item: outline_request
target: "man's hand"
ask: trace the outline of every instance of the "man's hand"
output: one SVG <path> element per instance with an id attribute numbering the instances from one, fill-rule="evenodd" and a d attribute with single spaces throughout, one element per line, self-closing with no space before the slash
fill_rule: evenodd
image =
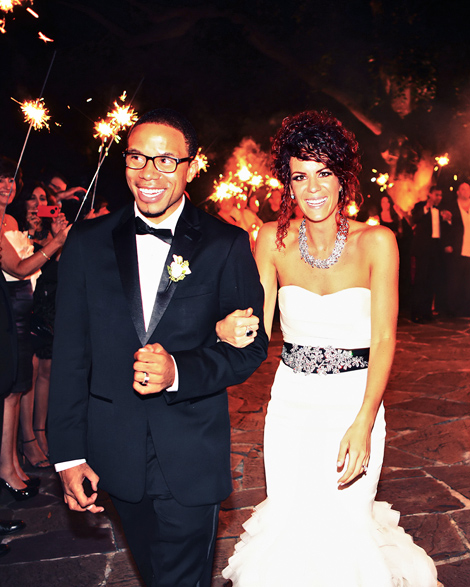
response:
<path id="1" fill-rule="evenodd" d="M 252 343 L 257 335 L 257 331 L 259 327 L 259 318 L 253 315 L 253 309 L 249 308 L 245 310 L 237 310 L 228 315 L 216 324 L 216 332 L 219 339 L 223 342 L 228 343 L 237 348 L 243 348 Z"/>
<path id="2" fill-rule="evenodd" d="M 441 210 L 440 212 L 442 219 L 450 224 L 451 224 L 452 220 L 452 214 L 450 211 L 446 210 Z"/>
<path id="3" fill-rule="evenodd" d="M 89 511 L 92 513 L 100 513 L 104 511 L 104 507 L 99 507 L 95 505 L 97 495 L 99 477 L 91 468 L 88 464 L 84 463 L 59 472 L 63 487 L 64 493 L 64 501 L 72 511 Z M 89 480 L 94 493 L 88 497 L 85 493 L 83 483 L 85 479 Z"/>
<path id="4" fill-rule="evenodd" d="M 56 193 L 55 195 L 58 202 L 65 200 L 74 200 L 79 201 L 81 196 L 86 194 L 87 190 L 82 187 L 73 187 L 64 191 Z"/>
<path id="5" fill-rule="evenodd" d="M 135 391 L 142 395 L 146 395 L 160 392 L 172 386 L 175 380 L 175 367 L 173 359 L 169 353 L 159 344 L 148 344 L 143 348 L 139 349 L 134 356 L 135 360 L 134 367 L 134 382 L 133 387 Z"/>

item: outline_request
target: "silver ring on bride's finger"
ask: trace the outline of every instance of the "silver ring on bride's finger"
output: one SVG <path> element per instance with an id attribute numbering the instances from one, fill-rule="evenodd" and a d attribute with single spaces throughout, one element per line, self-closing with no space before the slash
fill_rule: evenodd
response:
<path id="1" fill-rule="evenodd" d="M 147 386 L 149 382 L 150 378 L 149 374 L 146 372 L 144 372 L 144 378 L 142 382 L 140 382 L 140 385 L 145 386 Z"/>
<path id="2" fill-rule="evenodd" d="M 251 326 L 249 327 L 247 327 L 246 334 L 245 332 L 246 337 L 251 337 L 253 335 L 254 331 Z"/>

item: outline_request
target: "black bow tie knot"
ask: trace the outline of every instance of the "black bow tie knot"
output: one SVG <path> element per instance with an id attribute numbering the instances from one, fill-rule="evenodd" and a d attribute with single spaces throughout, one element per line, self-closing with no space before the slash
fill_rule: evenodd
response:
<path id="1" fill-rule="evenodd" d="M 154 236 L 158 238 L 167 244 L 171 245 L 173 236 L 171 229 L 164 229 L 154 228 L 150 226 L 139 217 L 136 217 L 135 220 L 136 230 L 136 234 L 139 235 L 149 234 Z"/>

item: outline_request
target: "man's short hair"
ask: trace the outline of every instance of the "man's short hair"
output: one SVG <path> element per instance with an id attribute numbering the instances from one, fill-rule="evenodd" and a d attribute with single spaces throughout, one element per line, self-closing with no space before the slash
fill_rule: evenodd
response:
<path id="1" fill-rule="evenodd" d="M 166 108 L 159 108 L 150 111 L 141 116 L 129 130 L 128 136 L 128 140 L 134 128 L 142 124 L 150 123 L 166 125 L 179 131 L 183 134 L 188 151 L 188 154 L 191 158 L 196 156 L 198 148 L 198 140 L 196 132 L 193 126 L 185 116 L 174 110 Z"/>
<path id="2" fill-rule="evenodd" d="M 432 185 L 430 189 L 429 188 L 429 192 L 430 194 L 435 192 L 436 191 L 442 191 L 442 189 L 436 185 Z"/>

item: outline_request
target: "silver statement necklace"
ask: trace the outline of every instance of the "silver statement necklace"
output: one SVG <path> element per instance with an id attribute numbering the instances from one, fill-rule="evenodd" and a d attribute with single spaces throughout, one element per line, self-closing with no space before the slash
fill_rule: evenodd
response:
<path id="1" fill-rule="evenodd" d="M 337 233 L 333 250 L 330 256 L 326 259 L 317 259 L 308 253 L 308 245 L 306 231 L 306 223 L 305 217 L 300 225 L 298 239 L 301 258 L 313 268 L 328 269 L 338 261 L 345 246 L 349 229 L 349 225 L 348 220 L 344 216 L 340 215 L 340 222 Z"/>

